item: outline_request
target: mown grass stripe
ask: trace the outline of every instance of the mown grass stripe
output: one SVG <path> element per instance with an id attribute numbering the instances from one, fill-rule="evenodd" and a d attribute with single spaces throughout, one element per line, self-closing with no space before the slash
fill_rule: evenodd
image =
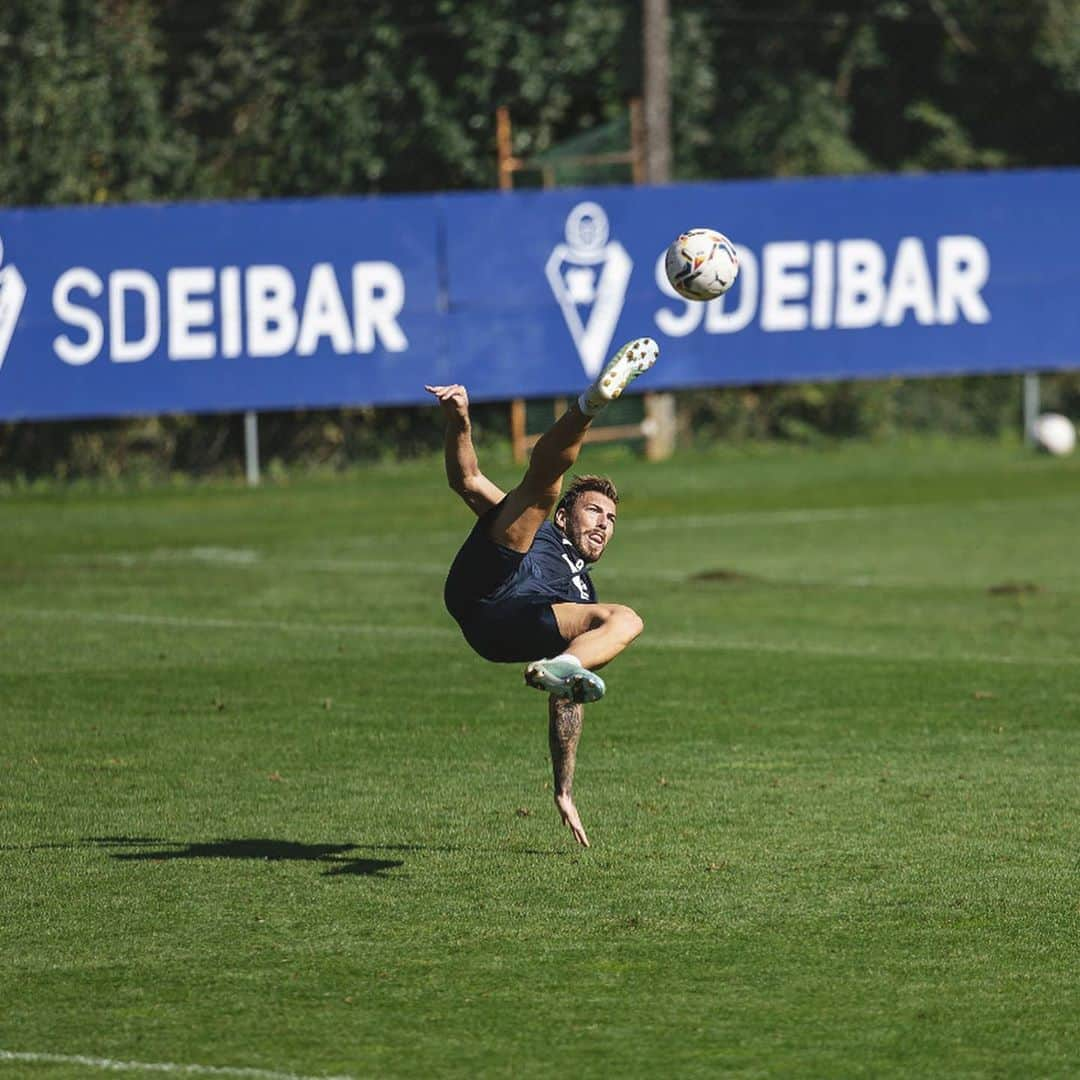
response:
<path id="1" fill-rule="evenodd" d="M 356 1080 L 347 1074 L 314 1076 L 250 1067 L 213 1066 L 187 1063 L 126 1061 L 78 1055 L 0 1050 L 0 1064 L 9 1063 L 72 1065 L 104 1071 L 123 1072 L 146 1072 L 167 1073 L 183 1075 L 250 1078 L 248 1080 Z"/>
<path id="2" fill-rule="evenodd" d="M 408 625 L 391 626 L 372 624 L 309 623 L 278 620 L 245 620 L 119 612 L 92 612 L 62 609 L 8 609 L 4 615 L 45 620 L 67 620 L 198 629 L 293 632 L 388 637 L 407 639 L 426 638 L 450 640 L 459 637 L 451 628 Z M 747 640 L 729 641 L 688 636 L 665 637 L 645 635 L 634 644 L 634 648 L 712 652 L 758 652 L 936 664 L 949 661 L 964 663 L 1072 667 L 1080 665 L 1080 657 L 1066 656 L 1025 657 L 977 653 L 905 652 L 859 649 L 819 644 Z"/>

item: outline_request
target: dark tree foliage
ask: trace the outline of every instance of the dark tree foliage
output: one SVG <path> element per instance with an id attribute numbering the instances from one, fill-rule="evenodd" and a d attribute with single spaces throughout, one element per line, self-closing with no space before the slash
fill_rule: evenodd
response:
<path id="1" fill-rule="evenodd" d="M 0 201 L 10 204 L 436 190 L 494 185 L 494 108 L 510 106 L 518 154 L 533 155 L 623 113 L 627 99 L 641 91 L 640 4 L 634 0 L 236 0 L 218 4 L 167 0 L 8 0 L 0 8 Z M 1071 164 L 1080 156 L 1080 0 L 754 0 L 671 0 L 676 175 L 687 178 Z"/>
<path id="2" fill-rule="evenodd" d="M 516 154 L 531 157 L 625 117 L 626 101 L 641 92 L 640 0 L 220 0 L 5 0 L 0 6 L 0 204 L 21 205 L 417 191 L 491 187 L 495 184 L 494 113 L 500 104 L 512 111 Z M 670 0 L 675 176 L 684 179 L 1070 165 L 1080 162 L 1080 0 Z M 0 470 L 47 465 L 46 453 L 64 457 L 56 442 L 86 436 L 83 427 L 57 424 L 48 439 L 0 432 Z M 794 419 L 838 431 L 854 428 L 851 395 L 833 408 L 815 408 L 810 394 Z M 237 441 L 226 420 L 206 421 L 226 434 L 193 439 L 179 420 L 170 445 L 193 445 L 192 461 Z M 362 443 L 360 413 L 335 417 L 344 443 Z M 414 421 L 422 436 L 392 432 L 418 446 L 430 438 L 424 420 Z M 770 391 L 762 400 L 790 400 L 790 395 Z M 13 449 L 28 443 L 39 449 L 24 456 Z"/>

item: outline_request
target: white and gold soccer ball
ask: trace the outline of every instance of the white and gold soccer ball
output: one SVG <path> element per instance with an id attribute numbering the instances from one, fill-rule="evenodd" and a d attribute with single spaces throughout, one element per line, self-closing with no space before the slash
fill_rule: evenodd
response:
<path id="1" fill-rule="evenodd" d="M 668 280 L 676 292 L 685 299 L 707 302 L 726 293 L 733 285 L 738 273 L 738 258 L 734 246 L 728 238 L 715 230 L 707 228 L 694 228 L 683 233 L 668 247 L 665 259 L 665 269 Z"/>

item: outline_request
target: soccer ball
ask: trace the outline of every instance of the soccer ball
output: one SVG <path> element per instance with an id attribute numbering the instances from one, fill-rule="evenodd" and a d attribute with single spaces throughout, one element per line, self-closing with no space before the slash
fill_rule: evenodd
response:
<path id="1" fill-rule="evenodd" d="M 738 272 L 738 257 L 730 240 L 719 232 L 706 228 L 694 228 L 680 235 L 666 250 L 665 269 L 669 282 L 677 293 L 685 299 L 706 302 L 724 294 L 732 287 Z"/>
<path id="2" fill-rule="evenodd" d="M 1054 413 L 1044 413 L 1035 420 L 1032 426 L 1032 437 L 1039 447 L 1055 456 L 1065 456 L 1073 452 L 1076 442 L 1076 433 L 1074 425 L 1067 417 Z"/>

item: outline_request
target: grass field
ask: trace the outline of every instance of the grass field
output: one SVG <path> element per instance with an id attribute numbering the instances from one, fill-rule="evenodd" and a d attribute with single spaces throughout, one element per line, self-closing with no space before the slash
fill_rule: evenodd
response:
<path id="1" fill-rule="evenodd" d="M 470 653 L 440 606 L 444 571 L 470 523 L 432 461 L 248 490 L 226 486 L 0 496 L 0 1078 L 101 1076 L 106 1065 L 48 1059 L 49 1054 L 171 1065 L 358 1077 L 1080 1076 L 1080 748 L 1080 463 L 1038 459 L 1015 447 L 923 445 L 725 452 L 648 466 L 619 451 L 586 451 L 583 467 L 609 468 L 623 489 L 620 528 L 595 577 L 601 597 L 633 604 L 646 618 L 645 636 L 607 671 L 609 698 L 587 709 L 575 793 L 594 847 L 579 851 L 551 806 L 545 703 L 512 668 L 485 664 Z M 490 471 L 505 486 L 515 471 L 503 462 Z"/>

